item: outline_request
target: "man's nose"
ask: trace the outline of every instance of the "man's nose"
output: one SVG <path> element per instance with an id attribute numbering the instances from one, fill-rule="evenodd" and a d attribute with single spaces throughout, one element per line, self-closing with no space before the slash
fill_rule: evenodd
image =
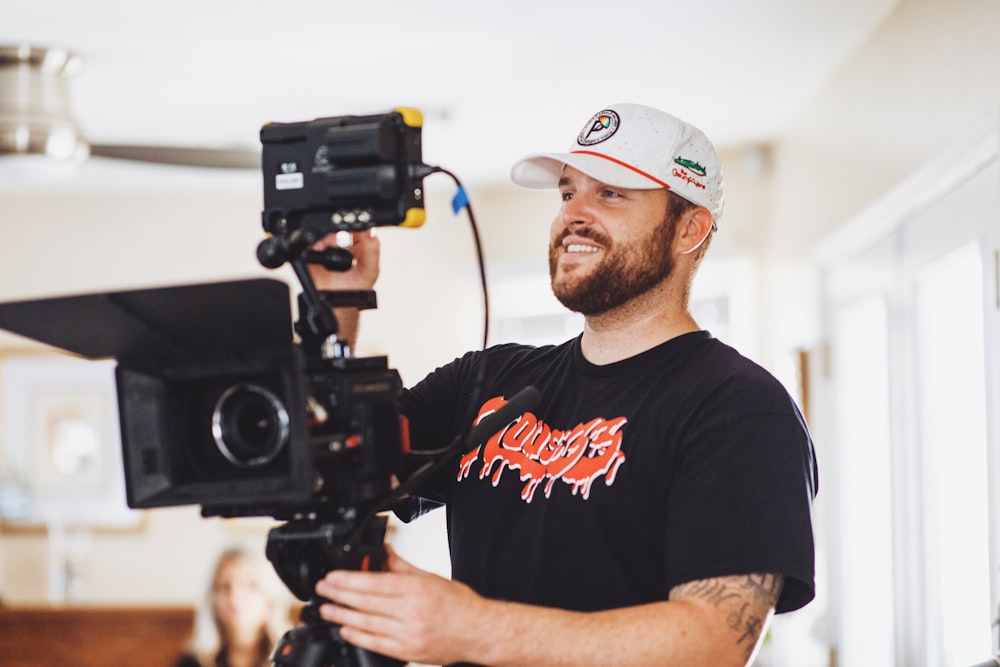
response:
<path id="1" fill-rule="evenodd" d="M 570 199 L 565 201 L 561 211 L 562 223 L 565 227 L 578 226 L 588 224 L 592 219 L 592 211 L 590 207 L 583 196 L 575 196 Z"/>

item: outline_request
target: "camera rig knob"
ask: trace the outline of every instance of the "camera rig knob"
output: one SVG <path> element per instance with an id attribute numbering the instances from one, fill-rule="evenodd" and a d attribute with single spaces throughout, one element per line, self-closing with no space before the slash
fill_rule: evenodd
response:
<path id="1" fill-rule="evenodd" d="M 319 264 L 330 271 L 346 271 L 353 267 L 354 257 L 348 249 L 340 247 L 328 247 L 321 251 L 306 250 L 305 246 L 317 239 L 316 233 L 308 234 L 303 233 L 289 236 L 273 236 L 266 238 L 260 242 L 257 248 L 257 258 L 259 263 L 266 268 L 275 269 L 295 259 L 302 258 L 306 263 Z"/>

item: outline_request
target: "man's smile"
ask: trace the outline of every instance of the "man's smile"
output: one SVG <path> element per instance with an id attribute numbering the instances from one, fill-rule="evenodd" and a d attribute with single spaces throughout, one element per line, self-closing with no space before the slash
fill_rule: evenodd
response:
<path id="1" fill-rule="evenodd" d="M 565 253 L 596 253 L 601 252 L 601 248 L 591 245 L 579 243 L 572 243 L 564 246 Z"/>

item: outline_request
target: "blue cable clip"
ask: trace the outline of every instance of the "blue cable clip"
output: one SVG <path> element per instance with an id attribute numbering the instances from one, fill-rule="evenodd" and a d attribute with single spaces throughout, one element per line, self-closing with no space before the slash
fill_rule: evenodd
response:
<path id="1" fill-rule="evenodd" d="M 452 200 L 452 208 L 455 215 L 459 215 L 457 214 L 470 203 L 465 189 L 460 184 Z"/>

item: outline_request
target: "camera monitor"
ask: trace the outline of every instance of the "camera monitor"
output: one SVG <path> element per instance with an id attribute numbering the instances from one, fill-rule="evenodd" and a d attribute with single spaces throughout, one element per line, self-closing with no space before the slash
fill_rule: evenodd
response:
<path id="1" fill-rule="evenodd" d="M 330 117 L 301 122 L 267 124 L 261 130 L 264 207 L 262 218 L 264 229 L 270 234 L 286 234 L 296 229 L 309 228 L 332 231 L 360 231 L 374 226 L 393 225 L 418 228 L 425 220 L 422 178 L 434 170 L 421 161 L 422 114 L 415 108 L 399 108 L 389 113 L 372 115 Z"/>

